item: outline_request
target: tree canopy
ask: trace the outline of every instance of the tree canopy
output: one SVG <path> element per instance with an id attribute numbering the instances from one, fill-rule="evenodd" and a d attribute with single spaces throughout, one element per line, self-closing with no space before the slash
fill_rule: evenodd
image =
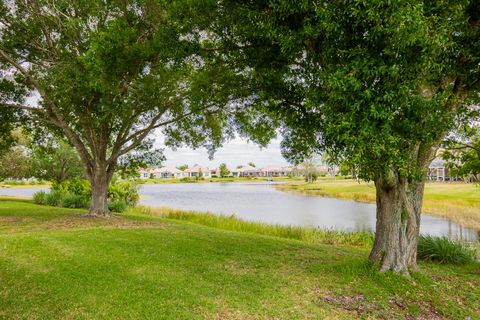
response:
<path id="1" fill-rule="evenodd" d="M 237 99 L 248 95 L 239 91 L 244 87 L 231 85 L 240 77 L 233 70 L 225 69 L 218 56 L 208 50 L 202 50 L 198 42 L 206 35 L 203 31 L 210 23 L 207 18 L 216 5 L 215 1 L 192 2 L 176 1 L 146 1 L 140 0 L 118 1 L 21 1 L 2 2 L 0 6 L 0 72 L 13 74 L 10 78 L 3 79 L 0 107 L 27 110 L 36 122 L 65 137 L 76 149 L 84 166 L 85 175 L 92 183 L 92 214 L 108 214 L 106 203 L 106 189 L 120 158 L 145 147 L 148 136 L 159 128 L 166 138 L 166 144 L 175 147 L 185 143 L 194 147 L 205 146 L 211 153 L 227 138 L 233 135 L 234 129 L 242 133 L 249 132 L 264 144 L 273 133 L 269 124 L 261 123 L 264 127 L 252 125 L 255 113 L 245 111 L 243 102 Z"/>
<path id="2" fill-rule="evenodd" d="M 350 166 L 357 177 L 374 181 L 377 189 L 377 226 L 376 241 L 370 259 L 380 263 L 382 269 L 408 273 L 408 267 L 416 268 L 416 253 L 425 173 L 436 149 L 449 131 L 453 129 L 456 119 L 467 112 L 479 99 L 478 91 L 480 83 L 480 44 L 479 3 L 475 1 L 412 1 L 396 2 L 374 1 L 280 1 L 223 1 L 225 16 L 218 32 L 223 40 L 216 44 L 229 49 L 229 58 L 235 61 L 255 91 L 255 99 L 264 101 L 262 107 L 266 114 L 281 117 L 283 139 L 282 147 L 284 155 L 293 162 L 299 162 L 313 153 L 328 152 L 336 162 Z"/>

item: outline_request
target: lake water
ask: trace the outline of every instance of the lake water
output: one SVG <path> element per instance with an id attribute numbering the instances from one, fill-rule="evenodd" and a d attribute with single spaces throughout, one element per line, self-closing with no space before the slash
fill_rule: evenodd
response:
<path id="1" fill-rule="evenodd" d="M 353 230 L 373 231 L 375 227 L 375 205 L 346 200 L 327 198 L 286 193 L 276 190 L 273 183 L 189 183 L 185 184 L 151 184 L 143 185 L 140 191 L 142 205 L 153 206 L 165 206 L 188 210 L 207 211 L 222 215 L 232 215 L 245 220 L 263 222 L 271 224 L 291 225 L 326 228 L 341 230 Z M 422 214 L 421 233 L 437 236 L 447 236 L 452 239 L 459 239 L 472 242 L 480 239 L 480 231 L 463 227 L 446 219 L 426 214 Z M 0 188 L 0 195 L 21 196 L 30 196 L 41 188 Z"/>

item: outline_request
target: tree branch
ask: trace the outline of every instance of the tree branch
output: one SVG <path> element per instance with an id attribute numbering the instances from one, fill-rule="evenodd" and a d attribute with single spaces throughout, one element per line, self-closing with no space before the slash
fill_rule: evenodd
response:
<path id="1" fill-rule="evenodd" d="M 13 103 L 0 103 L 0 107 L 7 108 L 12 108 L 26 110 L 40 113 L 45 114 L 45 111 L 40 108 L 25 105 Z"/>
<path id="2" fill-rule="evenodd" d="M 217 105 L 215 104 L 211 104 L 201 108 L 193 110 L 175 118 L 165 121 L 158 123 L 156 122 L 161 118 L 157 116 L 154 118 L 149 126 L 131 135 L 125 140 L 123 144 L 127 143 L 129 141 L 133 141 L 129 146 L 125 148 L 120 150 L 116 158 L 129 152 L 133 150 L 140 145 L 140 144 L 146 137 L 152 131 L 160 127 L 180 121 L 195 113 L 206 110 Z M 113 159 L 113 153 L 112 156 L 109 160 Z"/>
<path id="3" fill-rule="evenodd" d="M 45 114 L 49 119 L 51 123 L 62 129 L 69 140 L 75 147 L 78 151 L 83 160 L 87 163 L 92 167 L 93 165 L 92 158 L 78 134 L 73 131 L 68 125 L 61 113 L 42 87 L 34 77 L 23 67 L 16 61 L 11 57 L 0 47 L 0 56 L 14 67 L 27 78 L 28 82 L 37 90 L 49 107 L 45 112 Z"/>

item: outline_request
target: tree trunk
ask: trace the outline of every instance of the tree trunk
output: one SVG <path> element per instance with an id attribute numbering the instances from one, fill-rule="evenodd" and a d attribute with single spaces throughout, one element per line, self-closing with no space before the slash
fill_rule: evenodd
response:
<path id="1" fill-rule="evenodd" d="M 375 179 L 376 192 L 377 214 L 375 241 L 369 259 L 374 262 L 379 264 L 381 272 L 389 270 L 409 276 L 409 270 L 417 271 L 417 250 L 424 186 L 424 181 L 419 181 L 409 182 L 398 173 L 393 173 L 387 177 L 379 177 Z"/>
<path id="2" fill-rule="evenodd" d="M 106 166 L 101 164 L 97 164 L 90 177 L 91 187 L 91 204 L 90 209 L 88 215 L 95 217 L 110 217 L 111 214 L 108 208 L 108 187 L 111 180 L 112 175 L 108 171 Z"/>

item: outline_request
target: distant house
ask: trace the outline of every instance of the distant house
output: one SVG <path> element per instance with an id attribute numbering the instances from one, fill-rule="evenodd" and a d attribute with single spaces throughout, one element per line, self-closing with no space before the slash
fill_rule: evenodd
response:
<path id="1" fill-rule="evenodd" d="M 139 178 L 142 179 L 149 179 L 154 177 L 158 169 L 156 168 L 147 168 L 145 169 L 140 169 L 139 172 Z"/>
<path id="2" fill-rule="evenodd" d="M 234 170 L 232 170 L 232 175 L 235 177 L 258 177 L 262 176 L 262 172 L 260 169 L 253 167 L 249 165 L 245 165 L 247 166 L 243 166 Z"/>
<path id="3" fill-rule="evenodd" d="M 184 172 L 174 167 L 170 166 L 165 166 L 167 167 L 163 167 L 157 170 L 155 174 L 155 178 L 165 178 L 163 179 L 181 178 L 184 176 Z"/>
<path id="4" fill-rule="evenodd" d="M 140 179 L 158 178 L 167 179 L 177 178 L 181 178 L 184 176 L 184 172 L 174 167 L 166 166 L 167 167 L 157 168 L 153 168 L 141 169 L 139 172 Z"/>
<path id="5" fill-rule="evenodd" d="M 211 171 L 208 167 L 204 167 L 196 164 L 191 168 L 189 168 L 184 171 L 185 175 L 185 177 L 199 177 L 210 178 L 211 176 Z"/>
<path id="6" fill-rule="evenodd" d="M 269 177 L 283 177 L 287 176 L 292 173 L 292 168 L 286 167 L 274 166 L 270 166 L 261 169 L 262 176 Z"/>
<path id="7" fill-rule="evenodd" d="M 427 176 L 428 180 L 437 181 L 447 181 L 451 179 L 448 168 L 446 168 L 446 161 L 442 158 L 438 157 L 433 160 L 429 166 Z"/>
<path id="8" fill-rule="evenodd" d="M 212 168 L 211 167 L 210 172 L 211 177 L 220 177 L 220 172 L 219 168 Z"/>
<path id="9" fill-rule="evenodd" d="M 210 170 L 211 176 L 212 177 L 221 177 L 221 175 L 220 168 L 213 168 Z M 225 176 L 229 177 L 232 177 L 233 175 L 233 170 L 227 167 L 227 170 L 230 172 Z"/>

